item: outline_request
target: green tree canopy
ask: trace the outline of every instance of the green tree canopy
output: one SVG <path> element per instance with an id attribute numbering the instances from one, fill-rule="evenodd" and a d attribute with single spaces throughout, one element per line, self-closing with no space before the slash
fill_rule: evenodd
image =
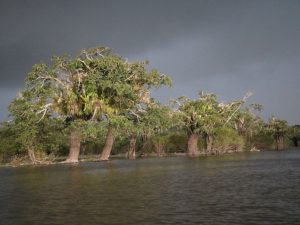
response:
<path id="1" fill-rule="evenodd" d="M 277 150 L 281 150 L 284 149 L 284 139 L 286 136 L 288 132 L 288 124 L 286 120 L 278 119 L 273 116 L 269 121 L 269 122 L 267 125 L 267 130 L 273 137 L 275 141 L 276 148 Z"/>
<path id="2" fill-rule="evenodd" d="M 166 76 L 154 69 L 150 71 L 147 70 L 148 61 L 138 62 L 129 62 L 125 59 L 117 55 L 112 53 L 110 49 L 105 47 L 99 47 L 95 48 L 82 50 L 78 56 L 74 57 L 67 56 L 53 57 L 49 65 L 43 63 L 34 65 L 31 72 L 27 76 L 25 89 L 22 93 L 22 98 L 29 104 L 29 109 L 33 108 L 37 108 L 36 113 L 40 115 L 39 122 L 47 115 L 69 121 L 100 121 L 104 119 L 109 121 L 118 120 L 118 117 L 133 109 L 139 104 L 149 104 L 150 100 L 150 89 L 154 87 L 158 87 L 171 84 L 171 80 Z M 77 140 L 77 144 L 69 149 L 78 152 L 69 159 L 69 161 L 77 161 L 80 145 L 80 131 L 75 131 L 77 138 L 74 139 L 74 134 L 72 141 Z M 83 124 L 81 122 L 72 124 Z"/>
<path id="3" fill-rule="evenodd" d="M 212 148 L 212 139 L 215 132 L 216 128 L 227 125 L 232 119 L 239 110 L 241 106 L 244 102 L 244 100 L 233 101 L 227 104 L 223 103 L 219 103 L 215 94 L 209 93 L 199 92 L 199 98 L 195 99 L 190 99 L 186 97 L 181 97 L 174 101 L 173 101 L 177 106 L 176 110 L 182 127 L 186 130 L 189 136 L 188 147 L 188 153 L 192 155 L 197 154 L 198 149 L 197 144 L 199 135 L 203 136 L 206 140 L 206 150 L 211 152 Z"/>

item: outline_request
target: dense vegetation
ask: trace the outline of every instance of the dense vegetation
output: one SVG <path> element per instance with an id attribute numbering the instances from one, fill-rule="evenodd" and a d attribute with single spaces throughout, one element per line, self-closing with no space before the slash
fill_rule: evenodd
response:
<path id="1" fill-rule="evenodd" d="M 163 105 L 149 95 L 152 89 L 166 85 L 171 86 L 170 78 L 156 70 L 147 70 L 148 62 L 131 62 L 113 53 L 106 46 L 90 49 L 84 49 L 74 58 L 69 56 L 53 57 L 50 64 L 35 64 L 27 77 L 24 89 L 17 98 L 13 100 L 9 107 L 11 120 L 1 124 L 0 131 L 0 161 L 5 162 L 23 160 L 38 163 L 63 160 L 67 163 L 78 162 L 79 156 L 83 158 L 90 155 L 97 156 L 98 160 L 108 160 L 111 154 L 122 154 L 130 159 L 140 156 L 154 154 L 159 156 L 172 153 L 186 153 L 191 156 L 204 155 L 215 155 L 229 152 L 259 149 L 274 149 L 281 150 L 293 143 L 296 147 L 300 138 L 300 129 L 298 125 L 289 127 L 287 122 L 273 117 L 266 124 L 256 113 L 263 108 L 257 104 L 247 105 L 247 99 L 252 95 L 248 92 L 244 98 L 225 103 L 219 102 L 216 95 L 201 92 L 196 100 L 183 96 L 171 101 L 169 105 Z"/>

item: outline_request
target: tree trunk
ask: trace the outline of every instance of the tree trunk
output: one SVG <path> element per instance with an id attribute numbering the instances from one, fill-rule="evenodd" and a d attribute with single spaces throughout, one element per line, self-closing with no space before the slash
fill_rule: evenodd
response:
<path id="1" fill-rule="evenodd" d="M 71 132 L 70 137 L 70 145 L 69 154 L 65 162 L 68 163 L 77 163 L 78 161 L 79 156 L 80 152 L 80 147 L 81 141 L 80 132 L 77 130 L 75 130 Z"/>
<path id="2" fill-rule="evenodd" d="M 136 157 L 136 143 L 137 139 L 135 135 L 133 135 L 130 137 L 129 150 L 128 148 L 127 158 L 130 159 L 135 159 Z"/>
<path id="3" fill-rule="evenodd" d="M 113 131 L 112 127 L 109 127 L 107 133 L 106 139 L 105 141 L 105 145 L 101 154 L 100 159 L 101 160 L 108 160 L 111 153 L 112 148 L 114 140 Z"/>
<path id="4" fill-rule="evenodd" d="M 32 148 L 28 148 L 28 154 L 30 161 L 31 159 L 32 164 L 36 164 L 37 162 L 35 155 L 35 153 L 33 149 Z"/>
<path id="5" fill-rule="evenodd" d="M 199 138 L 198 134 L 193 133 L 193 134 L 190 135 L 188 141 L 188 155 L 190 156 L 194 156 L 198 154 L 198 136 Z"/>
<path id="6" fill-rule="evenodd" d="M 284 137 L 282 136 L 280 136 L 276 138 L 276 149 L 279 150 L 283 150 L 284 148 Z"/>
<path id="7" fill-rule="evenodd" d="M 212 147 L 213 143 L 213 139 L 211 135 L 206 134 L 205 138 L 206 144 L 206 154 L 208 154 L 212 153 L 212 149 L 213 151 Z"/>

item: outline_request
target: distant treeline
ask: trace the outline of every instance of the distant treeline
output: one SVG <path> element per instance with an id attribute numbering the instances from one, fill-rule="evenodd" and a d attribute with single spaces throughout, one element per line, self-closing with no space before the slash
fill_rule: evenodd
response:
<path id="1" fill-rule="evenodd" d="M 98 47 L 91 49 L 84 49 L 75 57 L 66 56 L 58 57 L 53 57 L 50 64 L 36 64 L 27 76 L 24 89 L 12 102 L 9 107 L 10 121 L 1 123 L 0 132 L 0 161 L 16 163 L 20 162 L 41 163 L 62 160 L 66 163 L 78 162 L 79 157 L 83 158 L 89 155 L 98 155 L 98 160 L 108 160 L 111 154 L 122 154 L 130 159 L 146 155 L 156 155 L 161 156 L 173 153 L 184 153 L 190 156 L 207 155 L 215 155 L 238 151 L 246 151 L 260 149 L 274 149 L 281 150 L 292 145 L 297 146 L 300 138 L 300 125 L 290 126 L 286 121 L 272 117 L 268 122 L 264 122 L 257 114 L 263 107 L 258 104 L 247 104 L 247 100 L 253 93 L 248 93 L 242 98 L 226 103 L 219 102 L 215 94 L 200 92 L 198 98 L 194 99 L 182 96 L 169 102 L 166 106 L 150 96 L 150 91 L 164 85 L 171 86 L 171 79 L 158 71 L 147 69 L 148 61 L 138 62 L 131 62 L 113 53 L 108 47 Z"/>

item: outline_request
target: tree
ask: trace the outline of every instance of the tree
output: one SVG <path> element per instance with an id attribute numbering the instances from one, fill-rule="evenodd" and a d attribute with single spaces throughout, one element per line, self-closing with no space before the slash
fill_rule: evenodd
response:
<path id="1" fill-rule="evenodd" d="M 239 110 L 236 114 L 232 121 L 233 122 L 233 126 L 238 132 L 238 133 L 246 139 L 251 138 L 254 134 L 259 132 L 263 127 L 263 123 L 260 117 L 258 117 L 255 113 L 255 111 L 259 111 L 258 112 L 262 110 L 262 106 L 258 104 L 250 104 L 249 106 Z"/>
<path id="2" fill-rule="evenodd" d="M 19 152 L 27 152 L 28 157 L 33 164 L 39 163 L 43 159 L 36 157 L 36 152 L 42 153 L 53 152 L 57 150 L 59 145 L 59 141 L 58 138 L 63 139 L 62 131 L 64 127 L 62 123 L 58 120 L 54 118 L 50 118 L 49 115 L 45 115 L 43 120 L 40 122 L 40 117 L 37 112 L 39 111 L 38 105 L 31 104 L 27 101 L 21 96 L 11 103 L 9 107 L 10 114 L 14 119 L 8 125 L 14 137 L 14 142 L 18 144 Z"/>
<path id="3" fill-rule="evenodd" d="M 146 113 L 142 116 L 140 121 L 140 125 L 142 129 L 141 135 L 144 137 L 144 142 L 146 143 L 151 138 L 158 156 L 161 156 L 164 152 L 164 145 L 165 139 L 163 135 L 175 124 L 173 120 L 173 114 L 169 107 L 159 104 L 155 104 L 153 105 L 147 109 Z"/>
<path id="4" fill-rule="evenodd" d="M 8 121 L 6 122 L 2 122 L 0 125 L 0 163 L 9 161 L 12 157 L 18 155 L 20 152 L 20 148 L 19 143 L 16 142 L 16 138 L 17 136 L 15 132 L 14 125 L 12 121 Z"/>
<path id="5" fill-rule="evenodd" d="M 179 107 L 176 110 L 182 127 L 186 130 L 189 137 L 188 140 L 188 154 L 192 156 L 197 155 L 199 152 L 197 143 L 200 135 L 205 139 L 206 145 L 206 154 L 209 154 L 213 152 L 213 142 L 214 136 L 216 129 L 220 127 L 229 125 L 229 124 L 240 109 L 245 100 L 251 95 L 249 94 L 246 95 L 243 100 L 233 101 L 227 104 L 223 103 L 219 103 L 215 94 L 200 92 L 199 94 L 199 98 L 194 100 L 186 97 L 181 97 L 173 102 Z"/>
<path id="6" fill-rule="evenodd" d="M 106 143 L 101 156 L 101 160 L 107 160 L 109 156 L 113 142 L 113 120 L 134 108 L 138 104 L 147 104 L 149 100 L 150 88 L 170 84 L 170 79 L 156 70 L 151 70 L 150 72 L 146 69 L 147 61 L 143 62 L 129 62 L 118 55 L 112 54 L 111 50 L 105 47 L 97 47 L 99 48 L 86 49 L 82 50 L 78 56 L 73 58 L 69 56 L 53 57 L 49 66 L 43 63 L 34 65 L 26 80 L 26 86 L 23 92 L 23 98 L 27 101 L 31 108 L 34 107 L 40 109 L 36 112 L 40 117 L 39 121 L 41 121 L 48 115 L 70 122 L 70 148 L 69 155 L 66 162 L 78 162 L 78 158 L 80 151 L 80 145 L 82 138 L 82 130 L 88 121 L 98 122 L 104 120 L 109 121 Z"/>
<path id="7" fill-rule="evenodd" d="M 145 107 L 141 108 L 141 107 L 137 108 L 126 115 L 126 118 L 122 124 L 123 135 L 125 134 L 129 139 L 129 146 L 127 156 L 130 159 L 135 159 L 136 151 L 136 143 L 139 137 L 144 137 L 144 142 L 147 142 L 146 138 L 147 139 L 155 134 L 161 134 L 167 130 L 171 125 L 172 121 L 171 120 L 171 112 L 169 107 L 156 103 L 153 101 Z"/>
<path id="8" fill-rule="evenodd" d="M 294 125 L 290 127 L 289 132 L 290 139 L 291 139 L 295 147 L 298 147 L 298 143 L 300 139 L 300 125 Z"/>
<path id="9" fill-rule="evenodd" d="M 244 140 L 246 144 L 246 148 L 252 150 L 250 149 L 254 149 L 258 147 L 262 147 L 261 143 L 257 143 L 255 140 L 262 139 L 263 136 L 265 123 L 256 113 L 262 110 L 262 106 L 258 104 L 250 104 L 249 106 L 241 108 L 236 114 L 233 118 L 230 126 L 235 129 L 238 133 Z"/>
<path id="10" fill-rule="evenodd" d="M 215 128 L 222 125 L 222 116 L 224 107 L 221 106 L 217 101 L 217 97 L 213 94 L 209 94 L 201 92 L 198 99 L 193 100 L 186 97 L 182 97 L 178 98 L 175 102 L 179 107 L 177 109 L 177 114 L 180 119 L 182 127 L 186 130 L 189 137 L 188 140 L 188 153 L 190 156 L 194 156 L 198 154 L 198 140 L 200 135 L 205 138 L 207 147 L 206 146 L 207 153 L 212 150 L 212 136 Z"/>
<path id="11" fill-rule="evenodd" d="M 147 71 L 146 67 L 149 63 L 147 61 L 143 62 L 136 62 L 130 63 L 118 57 L 118 60 L 113 59 L 113 65 L 109 61 L 103 64 L 106 65 L 112 65 L 111 67 L 105 66 L 105 73 L 100 77 L 89 77 L 89 83 L 98 83 L 102 90 L 101 93 L 104 93 L 104 99 L 107 99 L 107 103 L 112 110 L 111 110 L 105 114 L 106 119 L 110 121 L 106 138 L 105 145 L 100 158 L 102 160 L 106 160 L 109 158 L 114 139 L 113 133 L 116 126 L 119 126 L 119 120 L 123 121 L 124 115 L 133 114 L 137 108 L 144 108 L 151 104 L 150 91 L 153 87 L 158 88 L 163 85 L 171 85 L 171 80 L 166 75 L 160 74 L 157 70 Z"/>
<path id="12" fill-rule="evenodd" d="M 237 131 L 232 128 L 228 126 L 221 126 L 223 127 L 216 128 L 216 130 L 214 134 L 214 143 L 213 143 L 215 154 L 217 154 L 229 152 L 239 151 L 243 150 L 245 142 L 243 136 L 239 135 Z"/>
<path id="13" fill-rule="evenodd" d="M 273 116 L 269 121 L 269 122 L 267 125 L 267 130 L 273 137 L 275 141 L 275 146 L 276 150 L 283 150 L 284 148 L 284 138 L 286 137 L 288 130 L 288 125 L 287 121 L 279 119 L 278 119 Z"/>

